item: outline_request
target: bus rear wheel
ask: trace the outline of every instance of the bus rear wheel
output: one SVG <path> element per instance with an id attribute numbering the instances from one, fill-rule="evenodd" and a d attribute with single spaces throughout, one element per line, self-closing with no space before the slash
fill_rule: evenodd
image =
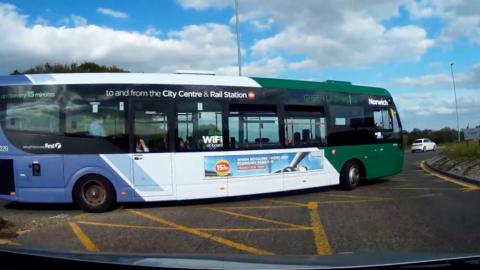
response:
<path id="1" fill-rule="evenodd" d="M 115 191 L 112 185 L 108 180 L 101 176 L 97 175 L 88 175 L 81 178 L 76 184 L 73 191 L 73 196 L 74 200 L 78 206 L 86 212 L 99 213 L 108 211 L 112 209 L 114 205 L 116 200 L 115 195 Z"/>
<path id="2" fill-rule="evenodd" d="M 351 160 L 346 163 L 342 168 L 340 174 L 340 187 L 345 190 L 353 190 L 358 184 L 360 180 L 361 176 L 361 169 L 359 165 L 356 161 Z"/>

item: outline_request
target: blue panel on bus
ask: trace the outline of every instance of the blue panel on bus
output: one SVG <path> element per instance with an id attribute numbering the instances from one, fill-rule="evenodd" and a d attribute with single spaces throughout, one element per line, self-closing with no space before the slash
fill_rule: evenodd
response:
<path id="1" fill-rule="evenodd" d="M 0 76 L 0 86 L 3 85 L 31 85 L 32 83 L 27 76 L 23 75 L 12 75 L 8 76 Z"/>

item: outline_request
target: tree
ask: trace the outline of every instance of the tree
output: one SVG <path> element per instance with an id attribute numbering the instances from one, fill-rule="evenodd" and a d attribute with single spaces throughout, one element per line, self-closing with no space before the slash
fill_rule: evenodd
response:
<path id="1" fill-rule="evenodd" d="M 17 69 L 12 72 L 11 75 L 30 74 L 58 73 L 92 73 L 96 72 L 119 73 L 125 73 L 129 71 L 123 69 L 116 66 L 111 66 L 99 65 L 95 63 L 91 62 L 85 62 L 79 65 L 77 63 L 67 64 L 51 64 L 47 62 L 43 65 L 38 65 L 23 71 L 20 71 Z"/>
<path id="2" fill-rule="evenodd" d="M 415 128 L 409 133 L 407 132 L 408 139 L 408 143 L 410 144 L 415 140 L 421 138 L 429 138 L 433 140 L 434 142 L 439 143 L 453 142 L 457 140 L 457 132 L 455 129 L 451 129 L 451 128 L 446 127 L 436 131 L 427 129 L 423 130 L 417 129 L 419 128 Z M 462 133 L 461 136 L 462 138 Z"/>

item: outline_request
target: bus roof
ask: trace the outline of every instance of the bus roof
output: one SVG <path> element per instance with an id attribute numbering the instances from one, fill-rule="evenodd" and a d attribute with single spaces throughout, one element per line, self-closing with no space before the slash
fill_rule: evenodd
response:
<path id="1" fill-rule="evenodd" d="M 261 78 L 253 77 L 254 80 L 259 83 L 262 87 L 267 88 L 281 88 L 304 89 L 309 89 L 320 90 L 328 92 L 342 92 L 358 94 L 369 94 L 387 96 L 391 96 L 387 90 L 383 88 L 364 86 L 354 85 L 349 82 L 341 81 L 328 80 L 324 82 L 307 81 L 295 80 L 279 79 Z"/>
<path id="2" fill-rule="evenodd" d="M 330 92 L 341 92 L 357 94 L 366 94 L 390 96 L 389 92 L 383 88 L 353 85 L 350 82 L 329 80 L 324 82 L 279 79 L 252 77 L 206 75 L 190 74 L 166 74 L 144 73 L 60 73 L 58 74 L 43 74 L 21 75 L 0 76 L 0 86 L 13 85 L 44 85 L 67 84 L 157 84 L 186 85 L 190 84 L 201 85 L 230 86 L 264 88 L 299 89 L 320 90 Z"/>

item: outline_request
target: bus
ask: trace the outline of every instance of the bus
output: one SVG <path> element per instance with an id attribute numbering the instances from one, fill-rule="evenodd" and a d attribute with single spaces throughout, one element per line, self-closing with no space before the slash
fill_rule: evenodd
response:
<path id="1" fill-rule="evenodd" d="M 401 123 L 392 97 L 386 89 L 353 85 L 348 82 L 331 80 L 319 82 L 277 79 L 191 74 L 86 73 L 82 74 L 45 74 L 0 76 L 0 199 L 30 203 L 75 203 L 87 212 L 102 212 L 111 209 L 116 203 L 133 202 L 185 200 L 269 193 L 336 185 L 348 190 L 355 188 L 360 181 L 398 174 L 402 169 L 404 152 Z"/>

